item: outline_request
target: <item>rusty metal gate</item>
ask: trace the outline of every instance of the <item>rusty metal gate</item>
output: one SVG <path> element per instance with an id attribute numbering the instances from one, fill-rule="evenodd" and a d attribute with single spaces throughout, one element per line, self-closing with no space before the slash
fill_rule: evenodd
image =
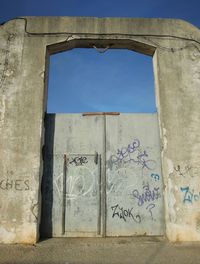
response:
<path id="1" fill-rule="evenodd" d="M 41 232 L 44 237 L 51 237 L 120 236 L 147 235 L 162 235 L 164 227 L 163 189 L 161 171 L 159 137 L 157 119 L 157 114 L 131 114 L 109 115 L 53 114 L 48 114 L 46 120 L 46 133 L 44 155 L 44 171 L 42 187 L 42 196 L 43 201 L 41 223 Z"/>

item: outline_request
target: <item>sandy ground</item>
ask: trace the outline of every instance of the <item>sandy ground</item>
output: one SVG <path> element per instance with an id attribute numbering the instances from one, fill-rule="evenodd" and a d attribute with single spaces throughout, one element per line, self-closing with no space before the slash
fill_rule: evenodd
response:
<path id="1" fill-rule="evenodd" d="M 59 238 L 47 239 L 42 241 L 35 245 L 0 245 L 0 263 L 6 264 L 19 263 L 26 263 L 37 264 L 41 263 L 72 264 L 84 264 L 89 263 L 94 264 L 119 263 L 124 264 L 128 263 L 133 264 L 133 263 L 140 264 L 160 263 L 173 264 L 179 263 L 184 264 L 196 264 L 200 263 L 200 243 L 170 243 L 161 238 L 121 238 L 64 238 L 66 239 Z"/>

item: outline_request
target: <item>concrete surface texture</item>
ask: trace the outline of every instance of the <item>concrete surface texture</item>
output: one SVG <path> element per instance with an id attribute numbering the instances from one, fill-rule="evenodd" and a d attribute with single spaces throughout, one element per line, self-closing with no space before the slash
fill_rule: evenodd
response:
<path id="1" fill-rule="evenodd" d="M 25 264 L 23 263 L 40 264 L 46 263 L 53 264 L 53 263 L 60 264 L 86 264 L 90 263 L 95 264 L 131 264 L 135 263 L 140 264 L 172 264 L 176 263 L 187 264 L 196 264 L 200 262 L 200 253 L 199 255 L 200 244 L 196 242 L 190 243 L 186 242 L 177 244 L 173 243 L 169 243 L 159 238 L 109 238 L 86 238 L 82 239 L 76 238 L 58 239 L 54 239 L 46 240 L 39 243 L 35 246 L 31 245 L 0 245 L 0 263 L 5 264 Z"/>
<path id="2" fill-rule="evenodd" d="M 200 183 L 199 179 L 200 173 L 200 132 L 200 106 L 199 102 L 200 92 L 200 30 L 182 20 L 150 19 L 57 17 L 27 17 L 9 21 L 5 24 L 0 26 L 0 155 L 0 243 L 34 243 L 38 240 L 41 210 L 41 184 L 43 167 L 42 152 L 44 137 L 44 114 L 46 107 L 47 80 L 49 54 L 77 47 L 97 47 L 126 48 L 149 55 L 153 57 L 156 97 L 160 131 L 162 173 L 164 185 L 163 193 L 165 204 L 165 234 L 170 241 L 200 241 L 200 235 Z"/>

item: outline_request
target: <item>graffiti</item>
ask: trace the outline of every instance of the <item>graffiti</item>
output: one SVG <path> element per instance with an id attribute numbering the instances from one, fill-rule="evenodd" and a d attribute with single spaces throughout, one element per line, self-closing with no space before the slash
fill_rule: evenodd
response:
<path id="1" fill-rule="evenodd" d="M 200 171 L 200 166 L 194 166 L 188 165 L 182 166 L 178 165 L 174 167 L 174 169 L 176 173 L 177 176 L 184 177 L 184 178 L 189 177 L 194 177 L 199 175 Z"/>
<path id="2" fill-rule="evenodd" d="M 160 180 L 160 176 L 158 174 L 152 173 L 151 176 L 155 181 L 159 181 Z"/>
<path id="3" fill-rule="evenodd" d="M 63 178 L 63 172 L 61 173 L 54 179 L 53 184 L 53 188 L 57 193 L 59 200 L 61 200 L 61 196 L 62 196 L 61 190 Z M 50 191 L 50 188 L 49 189 Z"/>
<path id="4" fill-rule="evenodd" d="M 97 168 L 92 171 L 91 171 L 86 167 L 79 167 L 75 167 L 67 172 L 66 183 L 66 199 L 69 200 L 76 199 L 84 196 L 89 195 L 93 197 L 97 195 L 97 185 L 96 178 Z M 54 188 L 57 192 L 58 197 L 61 202 L 62 198 L 63 180 L 63 172 L 58 175 L 54 181 Z"/>
<path id="5" fill-rule="evenodd" d="M 35 218 L 35 222 L 39 221 L 38 220 L 38 202 L 37 202 L 32 199 L 31 200 L 31 209 L 30 207 L 31 212 Z"/>
<path id="6" fill-rule="evenodd" d="M 129 159 L 126 161 L 126 159 L 129 155 L 130 154 L 135 152 L 140 146 L 140 141 L 137 139 L 135 139 L 132 143 L 127 146 L 117 150 L 117 154 L 115 157 L 113 154 L 112 158 L 113 162 L 116 162 L 123 161 L 127 162 L 129 161 Z"/>
<path id="7" fill-rule="evenodd" d="M 97 177 L 98 169 L 96 168 L 92 170 L 84 165 L 83 169 L 82 167 L 77 167 L 73 169 L 68 171 L 67 175 L 66 186 L 66 197 L 68 200 L 71 199 L 75 199 L 88 195 L 91 197 L 95 197 L 97 194 L 97 190 L 98 186 L 97 181 Z"/>
<path id="8" fill-rule="evenodd" d="M 66 185 L 67 186 L 66 197 L 68 199 L 77 199 L 78 197 L 82 197 L 87 195 L 88 194 L 95 196 L 96 190 L 95 192 L 94 183 L 94 178 L 88 179 L 83 175 L 77 175 L 75 176 L 70 176 L 67 178 Z"/>
<path id="9" fill-rule="evenodd" d="M 119 168 L 121 169 L 113 170 L 115 171 L 109 170 L 107 172 L 107 195 L 111 194 L 112 193 L 119 193 L 121 189 L 122 190 L 124 185 L 124 181 L 121 180 L 124 178 L 125 178 L 126 170 L 125 168 Z M 132 173 L 132 171 L 129 172 Z"/>
<path id="10" fill-rule="evenodd" d="M 139 176 L 142 176 L 142 172 L 139 173 L 133 170 L 133 168 L 130 168 L 122 167 L 115 170 L 107 170 L 106 181 L 106 187 L 107 195 L 111 195 L 114 193 L 122 194 L 126 192 L 126 193 L 130 193 L 130 189 L 131 191 L 135 185 L 132 181 L 132 179 L 141 177 Z M 131 181 L 130 179 L 131 177 Z"/>
<path id="11" fill-rule="evenodd" d="M 73 158 L 72 161 L 68 162 L 71 164 L 74 164 L 76 166 L 82 166 L 87 163 L 88 163 L 87 157 L 82 157 L 84 156 L 78 157 L 80 156 Z"/>
<path id="12" fill-rule="evenodd" d="M 16 180 L 2 179 L 4 180 L 0 180 L 0 189 L 3 190 L 11 190 L 22 191 L 26 191 L 30 190 L 29 184 L 29 180 L 22 180 L 18 179 Z"/>
<path id="13" fill-rule="evenodd" d="M 158 200 L 161 196 L 160 192 L 159 191 L 159 187 L 155 187 L 151 190 L 150 191 L 149 184 L 147 184 L 143 186 L 143 192 L 140 194 L 138 190 L 136 189 L 132 191 L 132 194 L 131 194 L 134 199 L 137 199 L 138 205 L 138 206 L 142 206 L 144 203 L 153 201 Z"/>
<path id="14" fill-rule="evenodd" d="M 190 166 L 185 166 L 185 167 L 181 169 L 181 166 L 180 165 L 176 165 L 178 166 L 174 167 L 174 169 L 177 173 L 179 176 L 184 177 L 185 177 L 185 174 L 189 174 L 188 173 L 191 168 Z"/>
<path id="15" fill-rule="evenodd" d="M 120 219 L 124 220 L 125 223 L 127 220 L 127 218 L 132 219 L 137 223 L 140 223 L 141 222 L 141 218 L 140 215 L 134 215 L 132 211 L 133 211 L 133 208 L 124 209 L 124 208 L 119 206 L 119 204 L 115 204 L 117 205 L 111 206 L 111 210 L 113 211 L 112 216 L 113 219 L 116 216 Z"/>
<path id="16" fill-rule="evenodd" d="M 147 205 L 146 210 L 148 210 L 151 216 L 152 221 L 153 220 L 153 216 L 152 209 L 155 208 L 155 204 L 151 203 L 152 204 Z"/>
<path id="17" fill-rule="evenodd" d="M 112 177 L 111 179 L 107 179 L 107 195 L 111 194 L 112 193 L 119 193 L 122 188 L 123 188 L 123 184 L 124 184 L 122 180 L 120 178 L 116 178 Z M 114 177 L 114 174 L 113 175 Z"/>
<path id="18" fill-rule="evenodd" d="M 192 191 L 189 187 L 189 186 L 185 187 L 181 187 L 180 189 L 183 194 L 184 194 L 183 199 L 183 203 L 188 203 L 192 204 L 194 202 L 200 201 L 200 191 L 199 193 L 195 193 L 193 189 Z"/>
<path id="19" fill-rule="evenodd" d="M 137 139 L 136 138 L 133 142 L 126 147 L 122 147 L 121 149 L 118 149 L 116 155 L 112 155 L 110 158 L 111 163 L 113 164 L 117 164 L 122 163 L 122 164 L 127 163 L 134 163 L 138 165 L 143 169 L 145 168 L 151 170 L 152 170 L 155 168 L 156 162 L 157 161 L 148 159 L 148 155 L 149 156 L 146 151 L 141 149 L 140 145 L 140 141 Z"/>

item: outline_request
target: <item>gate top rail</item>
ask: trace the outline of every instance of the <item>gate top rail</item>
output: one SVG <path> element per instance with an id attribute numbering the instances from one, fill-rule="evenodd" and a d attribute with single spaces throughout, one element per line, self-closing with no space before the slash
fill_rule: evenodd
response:
<path id="1" fill-rule="evenodd" d="M 81 114 L 83 115 L 81 116 L 87 116 L 102 115 L 120 115 L 120 112 L 86 112 Z"/>

